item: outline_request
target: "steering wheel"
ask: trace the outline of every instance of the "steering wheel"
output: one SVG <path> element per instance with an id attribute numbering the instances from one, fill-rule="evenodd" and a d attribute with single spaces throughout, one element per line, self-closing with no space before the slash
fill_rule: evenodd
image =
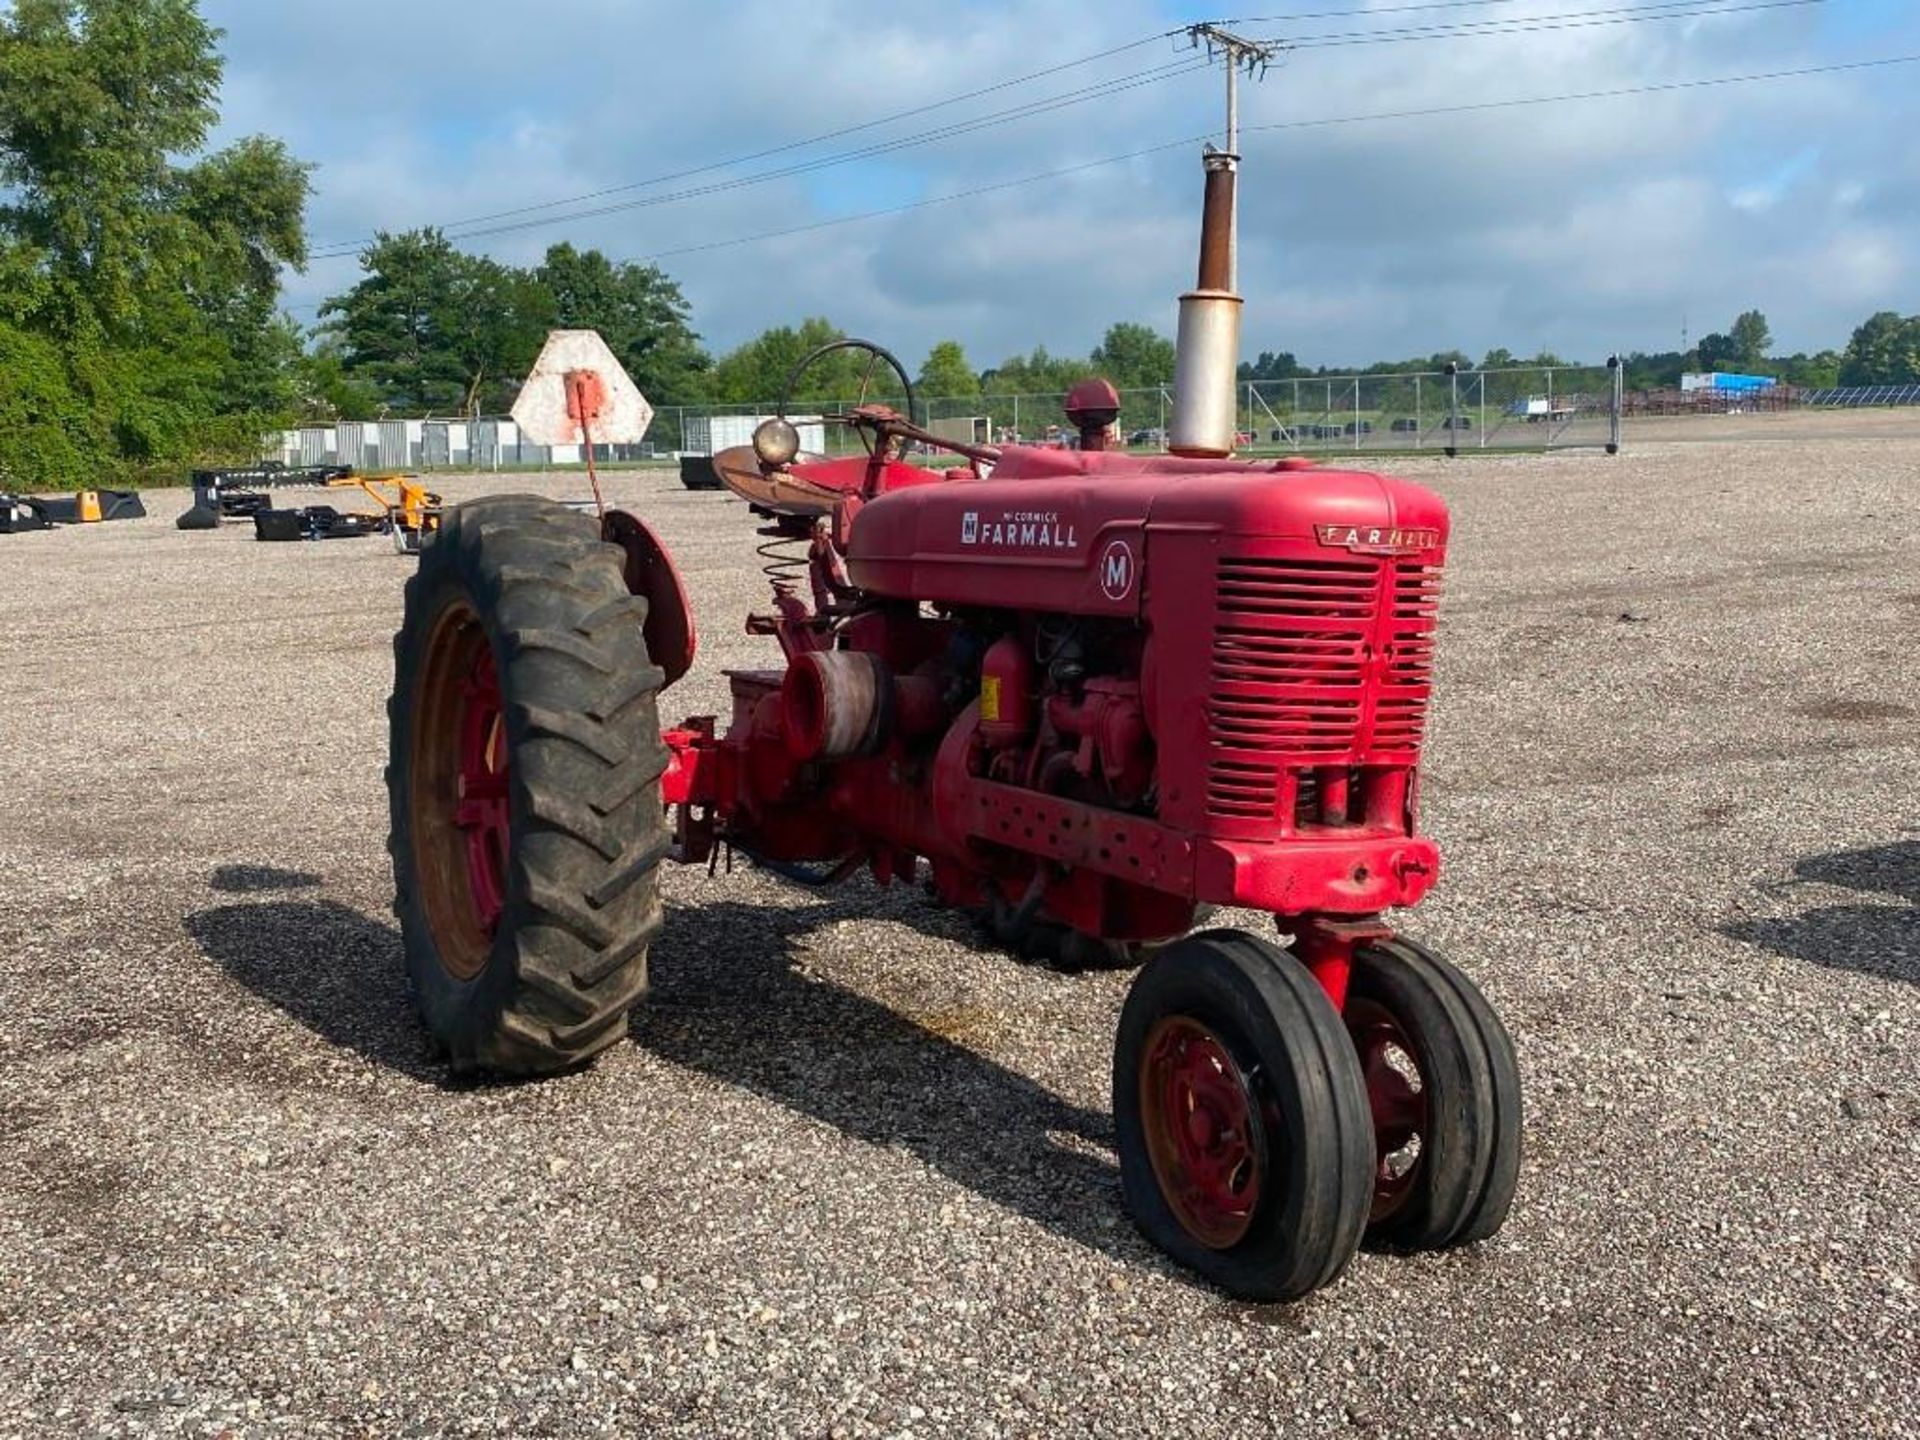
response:
<path id="1" fill-rule="evenodd" d="M 873 342 L 854 338 L 845 338 L 820 346 L 802 358 L 791 373 L 778 407 L 778 414 L 785 419 L 804 375 L 825 356 L 844 350 L 864 352 L 869 357 L 861 378 L 859 397 L 854 412 L 834 417 L 859 429 L 870 454 L 875 450 L 857 412 L 864 407 L 876 365 L 883 362 L 890 367 L 901 383 L 906 399 L 906 419 L 912 423 L 916 409 L 916 397 L 912 381 L 899 359 L 891 352 Z"/>

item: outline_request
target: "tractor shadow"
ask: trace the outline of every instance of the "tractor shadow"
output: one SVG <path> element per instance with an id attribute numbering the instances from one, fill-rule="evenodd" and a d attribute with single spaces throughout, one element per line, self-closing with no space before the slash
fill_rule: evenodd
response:
<path id="1" fill-rule="evenodd" d="M 1187 1277 L 1134 1234 L 1121 1194 L 1108 1114 L 1069 1102 L 1037 1082 L 862 994 L 809 972 L 795 941 L 815 930 L 882 914 L 964 947 L 975 937 L 964 917 L 861 885 L 831 899 L 795 894 L 791 904 L 716 903 L 674 908 L 651 957 L 653 991 L 632 1013 L 631 1040 L 640 1050 L 755 1094 L 874 1146 L 899 1148 L 967 1190 L 1080 1244 L 1182 1280 Z M 219 968 L 323 1040 L 428 1085 L 463 1090 L 475 1082 L 452 1077 L 420 1028 L 409 990 L 398 929 L 333 901 L 261 899 L 212 906 L 186 916 L 185 931 Z"/>
<path id="2" fill-rule="evenodd" d="M 211 960 L 244 986 L 306 1027 L 327 1044 L 347 1049 L 416 1080 L 456 1088 L 445 1065 L 437 1062 L 415 1016 L 397 930 L 335 902 L 275 900 L 219 905 L 187 915 L 185 931 Z"/>
<path id="3" fill-rule="evenodd" d="M 874 903 L 881 897 L 859 892 L 842 901 L 798 896 L 791 907 L 725 902 L 673 910 L 653 953 L 651 997 L 632 1015 L 631 1039 L 650 1054 L 741 1088 L 871 1145 L 902 1148 L 958 1185 L 1082 1245 L 1176 1275 L 1133 1231 L 1121 1196 L 1110 1115 L 1071 1103 L 1042 1085 L 887 1006 L 804 969 L 794 942 L 812 931 L 874 917 L 876 911 L 955 941 L 969 927 L 923 905 Z"/>
<path id="4" fill-rule="evenodd" d="M 284 870 L 276 867 L 247 864 L 231 864 L 218 867 L 207 882 L 214 891 L 231 894 L 251 894 L 272 893 L 319 888 L 324 882 L 323 877 L 312 872 Z"/>
<path id="5" fill-rule="evenodd" d="M 1910 903 L 1905 905 L 1863 904 L 1818 907 L 1793 917 L 1746 920 L 1720 927 L 1728 937 L 1810 963 L 1920 985 L 1920 841 L 1907 840 L 1870 848 L 1808 857 L 1794 866 L 1795 881 L 1895 896 Z"/>

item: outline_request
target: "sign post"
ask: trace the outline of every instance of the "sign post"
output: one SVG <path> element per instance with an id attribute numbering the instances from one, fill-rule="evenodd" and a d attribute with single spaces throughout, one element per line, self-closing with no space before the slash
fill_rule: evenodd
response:
<path id="1" fill-rule="evenodd" d="M 593 330 L 558 330 L 551 333 L 511 412 L 525 437 L 542 446 L 583 445 L 589 478 L 599 512 L 604 519 L 605 506 L 598 482 L 594 448 L 596 444 L 635 444 L 643 439 L 655 411 L 626 372 L 602 337 Z"/>

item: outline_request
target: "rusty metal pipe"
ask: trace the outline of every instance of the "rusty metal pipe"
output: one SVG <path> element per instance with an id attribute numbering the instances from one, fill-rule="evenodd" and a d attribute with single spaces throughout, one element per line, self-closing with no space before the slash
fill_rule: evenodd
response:
<path id="1" fill-rule="evenodd" d="M 1197 457 L 1231 456 L 1238 432 L 1237 393 L 1242 300 L 1234 291 L 1234 223 L 1238 156 L 1214 150 L 1205 156 L 1206 184 L 1197 290 L 1181 296 L 1173 410 L 1170 422 L 1169 449 L 1177 455 Z"/>
<path id="2" fill-rule="evenodd" d="M 1196 289 L 1200 291 L 1233 292 L 1235 284 L 1233 261 L 1233 232 L 1237 193 L 1237 170 L 1232 162 L 1236 158 L 1222 153 L 1207 156 L 1199 267 Z"/>

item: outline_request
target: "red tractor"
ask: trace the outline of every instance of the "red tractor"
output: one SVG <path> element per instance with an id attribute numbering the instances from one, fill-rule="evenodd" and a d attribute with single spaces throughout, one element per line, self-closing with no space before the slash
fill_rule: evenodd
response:
<path id="1" fill-rule="evenodd" d="M 1497 1231 L 1513 1198 L 1520 1151 L 1520 1088 L 1510 1039 L 1475 985 L 1442 957 L 1394 933 L 1383 913 L 1419 901 L 1438 877 L 1439 850 L 1417 827 L 1418 773 L 1449 518 L 1439 498 L 1413 484 L 1368 473 L 1202 455 L 1137 457 L 1103 448 L 1120 402 L 1100 381 L 1070 397 L 1082 448 L 983 447 L 945 441 L 877 403 L 833 417 L 866 440 L 865 457 L 804 460 L 792 425 L 774 420 L 716 467 L 765 521 L 774 601 L 746 627 L 779 643 L 779 668 L 730 672 L 732 713 L 659 729 L 655 701 L 693 662 L 696 630 L 670 556 L 641 519 L 518 496 L 454 507 L 407 588 L 391 711 L 392 844 L 407 962 L 428 1026 L 459 1067 L 528 1075 L 579 1065 L 622 1038 L 647 984 L 647 949 L 662 920 L 655 870 L 664 861 L 706 865 L 721 849 L 802 881 L 922 882 L 941 903 L 978 911 L 1009 945 L 1071 967 L 1141 965 L 1119 1020 L 1112 1081 L 1117 1148 L 1126 1201 L 1148 1238 L 1228 1291 L 1254 1300 L 1294 1299 L 1334 1280 L 1362 1242 L 1400 1251 L 1466 1245 Z M 1194 927 L 1212 906 L 1266 912 L 1277 933 Z M 942 473 L 900 458 L 911 445 L 944 449 L 966 463 Z"/>

